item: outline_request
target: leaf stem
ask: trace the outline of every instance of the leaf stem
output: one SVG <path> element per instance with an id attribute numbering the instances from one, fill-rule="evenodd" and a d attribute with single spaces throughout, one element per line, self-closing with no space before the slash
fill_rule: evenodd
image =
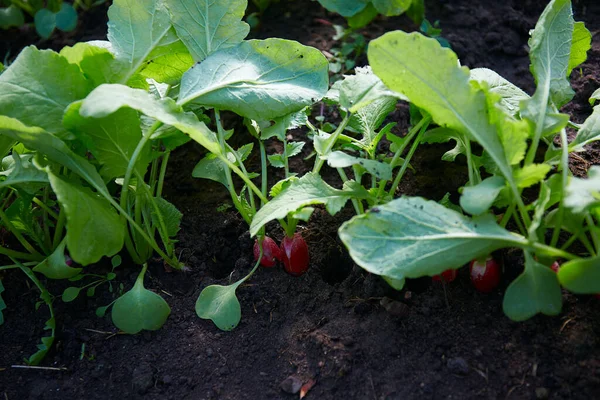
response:
<path id="1" fill-rule="evenodd" d="M 266 199 L 267 195 L 268 183 L 268 178 L 267 161 L 266 150 L 263 141 L 258 138 L 261 158 L 261 192 Z M 265 201 L 261 198 L 261 207 L 265 205 Z"/>
<path id="2" fill-rule="evenodd" d="M 4 211 L 0 209 L 0 218 L 8 229 L 17 239 L 23 246 L 28 251 L 34 256 L 38 256 L 43 258 L 42 254 L 37 251 L 25 238 L 14 226 L 7 216 Z"/>
<path id="3" fill-rule="evenodd" d="M 328 140 L 328 143 L 324 152 L 324 155 L 328 155 L 333 148 L 338 138 L 345 129 L 349 122 L 351 114 L 348 112 L 334 133 L 330 137 Z M 319 173 L 325 161 L 325 160 L 318 155 L 312 172 Z"/>
<path id="4" fill-rule="evenodd" d="M 564 200 L 564 191 L 568 183 L 568 175 L 569 171 L 568 162 L 569 155 L 568 148 L 568 141 L 565 129 L 563 128 L 560 133 L 561 145 L 561 169 L 562 167 L 561 176 L 562 180 L 561 191 L 561 200 L 559 207 L 556 224 L 554 228 L 552 238 L 550 243 L 553 247 L 557 245 L 564 218 L 565 213 Z"/>
<path id="5" fill-rule="evenodd" d="M 394 195 L 405 172 L 409 165 L 411 159 L 420 143 L 421 139 L 427 128 L 429 124 L 423 125 L 423 126 L 414 140 L 412 145 L 405 159 L 399 172 L 394 180 L 392 185 L 390 191 L 388 192 L 390 196 Z"/>
<path id="6" fill-rule="evenodd" d="M 362 204 L 362 202 L 355 198 L 352 198 L 351 201 L 355 210 L 356 214 L 359 215 L 364 214 L 364 208 Z M 340 177 L 344 183 L 348 181 L 348 178 L 343 168 L 336 168 Z"/>
<path id="7" fill-rule="evenodd" d="M 161 165 L 156 191 L 156 197 L 161 197 L 164 183 L 164 180 L 170 155 L 170 151 L 166 151 L 168 152 L 165 152 L 162 158 Z"/>

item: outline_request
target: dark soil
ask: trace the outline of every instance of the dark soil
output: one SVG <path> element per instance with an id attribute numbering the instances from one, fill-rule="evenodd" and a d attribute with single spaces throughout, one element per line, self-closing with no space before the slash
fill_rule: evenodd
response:
<path id="1" fill-rule="evenodd" d="M 227 193 L 217 184 L 190 178 L 191 169 L 204 153 L 198 146 L 189 145 L 178 150 L 169 169 L 165 197 L 184 213 L 178 248 L 189 272 L 168 274 L 160 262 L 152 263 L 145 285 L 163 295 L 172 307 L 172 315 L 161 330 L 132 336 L 118 334 L 108 318 L 96 318 L 94 310 L 113 301 L 106 287 L 93 298 L 83 298 L 67 305 L 57 298 L 57 344 L 42 365 L 59 370 L 12 369 L 35 351 L 47 315 L 43 306 L 35 313 L 36 292 L 16 273 L 3 275 L 6 323 L 0 328 L 0 399 L 275 399 L 294 398 L 281 390 L 280 383 L 293 374 L 303 383 L 314 380 L 308 399 L 587 399 L 600 398 L 600 299 L 565 294 L 562 315 L 552 318 L 539 316 L 522 323 L 511 322 L 502 314 L 502 293 L 523 264 L 518 252 L 501 253 L 507 274 L 499 289 L 488 295 L 477 294 L 470 283 L 467 269 L 460 270 L 458 280 L 444 288 L 427 278 L 411 282 L 401 293 L 394 292 L 376 276 L 369 275 L 353 264 L 337 238 L 338 225 L 352 216 L 348 209 L 333 217 L 319 208 L 308 225 L 301 228 L 311 248 L 311 270 L 300 278 L 290 277 L 280 268 L 262 269 L 238 291 L 244 319 L 232 333 L 219 332 L 211 322 L 197 318 L 193 308 L 201 289 L 213 283 L 226 284 L 243 276 L 251 267 L 251 244 L 245 223 L 233 212 L 218 213 L 217 207 L 229 202 Z M 429 19 L 439 20 L 444 33 L 466 66 L 488 66 L 532 93 L 534 86 L 528 71 L 527 38 L 546 2 L 508 0 L 501 2 L 427 0 Z M 342 22 L 309 2 L 290 2 L 286 13 L 281 5 L 270 8 L 264 17 L 260 37 L 276 36 L 298 40 L 326 51 L 332 47 L 333 28 L 320 20 Z M 400 192 L 437 199 L 466 182 L 464 167 L 439 161 L 444 146 L 422 146 L 413 164 L 419 175 L 407 174 Z M 565 109 L 579 123 L 592 111 L 586 99 L 600 84 L 600 3 L 591 0 L 575 2 L 576 19 L 584 21 L 595 36 L 588 62 L 573 72 L 572 81 L 578 95 Z M 37 44 L 56 49 L 81 39 L 103 38 L 94 22 L 105 24 L 105 16 L 97 15 L 76 33 Z M 391 29 L 415 29 L 406 18 L 374 21 L 364 33 L 371 39 Z M 13 53 L 34 36 L 13 31 L 0 37 L 0 44 Z M 599 164 L 600 154 L 592 147 L 571 165 L 582 174 L 592 164 Z M 401 104 L 392 118 L 399 122 L 398 133 L 406 130 L 408 108 Z M 124 268 L 117 279 L 129 288 L 137 275 L 137 268 Z M 49 284 L 51 293 L 60 294 L 65 285 Z M 380 305 L 385 296 L 394 301 L 391 308 Z M 273 228 L 271 235 L 281 240 L 282 232 Z"/>

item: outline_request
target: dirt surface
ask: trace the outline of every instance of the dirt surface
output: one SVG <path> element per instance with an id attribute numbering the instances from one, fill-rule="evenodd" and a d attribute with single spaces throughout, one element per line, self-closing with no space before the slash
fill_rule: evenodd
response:
<path id="1" fill-rule="evenodd" d="M 145 285 L 164 296 L 173 310 L 163 329 L 133 336 L 117 334 L 109 318 L 96 318 L 94 310 L 111 302 L 114 296 L 104 287 L 92 298 L 83 297 L 68 305 L 56 298 L 57 344 L 42 365 L 56 370 L 12 369 L 36 349 L 47 314 L 43 306 L 35 313 L 36 291 L 28 286 L 18 273 L 3 275 L 6 322 L 0 329 L 0 399 L 294 399 L 279 387 L 292 374 L 304 383 L 315 380 L 307 399 L 587 399 L 600 398 L 600 299 L 566 294 L 562 315 L 552 318 L 539 316 L 523 323 L 510 322 L 502 313 L 502 293 L 523 265 L 518 252 L 501 252 L 507 274 L 499 289 L 488 295 L 476 293 L 464 267 L 455 282 L 445 288 L 427 278 L 413 281 L 400 293 L 392 291 L 380 279 L 355 267 L 337 238 L 337 226 L 352 215 L 348 209 L 333 217 L 318 208 L 309 224 L 301 228 L 311 250 L 311 270 L 300 278 L 292 278 L 280 268 L 262 269 L 238 291 L 244 318 L 232 333 L 219 332 L 210 321 L 198 319 L 193 308 L 201 288 L 214 283 L 224 284 L 241 278 L 251 267 L 251 245 L 244 222 L 234 212 L 217 212 L 217 207 L 229 202 L 227 193 L 219 185 L 190 178 L 191 170 L 204 151 L 192 144 L 178 150 L 169 166 L 165 196 L 184 213 L 178 248 L 190 271 L 183 273 L 167 273 L 159 261 L 151 264 Z M 544 5 L 544 1 L 447 1 L 427 2 L 429 19 L 439 20 L 444 33 L 466 66 L 492 68 L 530 92 L 535 88 L 528 72 L 527 37 Z M 255 36 L 291 38 L 330 51 L 334 29 L 323 21 L 342 22 L 310 3 L 292 1 L 287 15 L 279 5 L 268 10 L 263 19 L 263 30 Z M 402 193 L 438 199 L 466 181 L 464 167 L 438 161 L 445 150 L 442 146 L 422 146 L 413 164 L 419 175 L 408 174 L 401 187 Z M 565 107 L 579 123 L 592 111 L 586 99 L 600 84 L 600 4 L 591 1 L 575 3 L 576 19 L 585 21 L 595 37 L 588 61 L 571 76 L 577 93 L 573 103 Z M 406 18 L 375 21 L 364 33 L 371 39 L 396 28 L 415 29 Z M 69 41 L 93 39 L 97 28 L 92 26 L 92 33 L 85 30 L 38 45 L 57 49 Z M 599 163 L 598 150 L 592 147 L 571 165 L 576 169 Z M 139 270 L 125 267 L 117 279 L 130 288 Z M 399 122 L 399 133 L 407 128 L 407 107 L 401 105 L 391 118 Z M 1 44 L 15 50 L 25 38 L 0 33 Z M 59 295 L 66 285 L 50 283 L 49 290 Z M 385 296 L 394 302 L 388 312 L 380 303 Z M 280 240 L 283 233 L 273 226 L 271 235 Z M 95 21 L 105 24 L 105 16 L 99 15 Z"/>

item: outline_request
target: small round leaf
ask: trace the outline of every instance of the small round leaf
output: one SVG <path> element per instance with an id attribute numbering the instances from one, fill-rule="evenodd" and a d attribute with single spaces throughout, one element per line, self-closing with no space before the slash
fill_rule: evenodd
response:
<path id="1" fill-rule="evenodd" d="M 75 29 L 77 25 L 77 21 L 78 17 L 76 11 L 71 4 L 63 3 L 59 12 L 55 14 L 56 23 L 55 23 L 57 28 L 65 32 L 69 32 Z"/>
<path id="2" fill-rule="evenodd" d="M 218 328 L 224 331 L 229 331 L 234 329 L 238 324 L 241 319 L 241 309 L 240 304 L 236 296 L 235 291 L 241 282 L 237 282 L 232 285 L 227 286 L 213 285 L 206 287 L 201 293 L 197 300 L 195 308 L 197 314 L 200 318 L 212 320 Z"/>
<path id="3" fill-rule="evenodd" d="M 34 19 L 35 27 L 37 32 L 41 37 L 46 39 L 50 37 L 56 26 L 56 15 L 49 10 L 44 8 L 41 9 L 35 14 Z"/>

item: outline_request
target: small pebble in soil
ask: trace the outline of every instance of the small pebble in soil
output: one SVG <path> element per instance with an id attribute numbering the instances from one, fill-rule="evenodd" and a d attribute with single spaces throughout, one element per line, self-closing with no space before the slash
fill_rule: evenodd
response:
<path id="1" fill-rule="evenodd" d="M 302 382 L 300 378 L 294 375 L 291 375 L 283 381 L 281 382 L 280 386 L 283 391 L 290 394 L 295 394 L 299 392 L 302 386 Z"/>
<path id="2" fill-rule="evenodd" d="M 206 351 L 206 355 L 209 359 L 210 358 L 213 356 L 213 350 L 211 348 L 207 348 Z"/>
<path id="3" fill-rule="evenodd" d="M 169 385 L 172 384 L 173 380 L 173 378 L 169 375 L 165 375 L 162 379 L 162 383 L 165 385 Z"/>
<path id="4" fill-rule="evenodd" d="M 547 388 L 543 387 L 538 387 L 540 388 L 536 388 L 535 392 L 537 400 L 538 399 L 547 399 L 549 396 L 549 391 Z"/>
<path id="5" fill-rule="evenodd" d="M 467 375 L 469 371 L 469 367 L 467 362 L 464 358 L 460 357 L 456 357 L 454 358 L 449 358 L 447 361 L 447 367 L 450 372 L 454 374 L 463 375 Z"/>
<path id="6" fill-rule="evenodd" d="M 391 315 L 395 317 L 399 317 L 399 318 L 408 316 L 409 312 L 409 307 L 405 304 L 399 301 L 394 300 L 387 297 L 385 297 L 380 300 L 380 305 Z"/>

